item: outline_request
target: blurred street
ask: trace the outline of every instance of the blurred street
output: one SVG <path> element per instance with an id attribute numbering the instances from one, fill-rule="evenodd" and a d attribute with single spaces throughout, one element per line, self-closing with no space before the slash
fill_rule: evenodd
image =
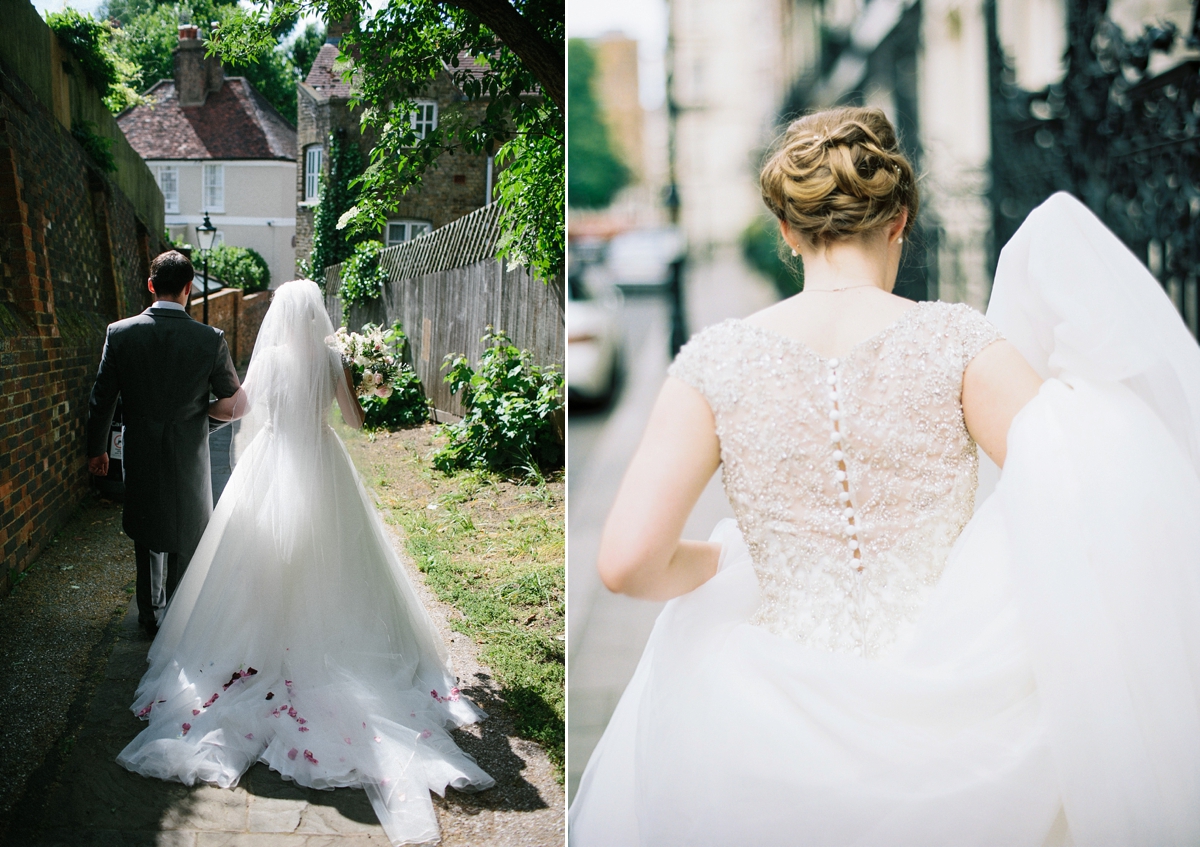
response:
<path id="1" fill-rule="evenodd" d="M 568 799 L 573 798 L 585 766 L 637 664 L 661 605 L 612 594 L 604 588 L 595 569 L 596 552 L 603 524 L 626 467 L 635 450 L 670 361 L 668 342 L 669 310 L 665 297 L 641 294 L 626 296 L 620 319 L 624 343 L 624 384 L 610 409 L 586 414 L 573 412 L 568 425 L 569 474 L 568 579 Z M 743 317 L 772 303 L 775 295 L 771 285 L 746 267 L 737 251 L 729 250 L 685 268 L 685 292 L 689 334 L 730 317 Z M 684 533 L 686 538 L 706 539 L 717 521 L 733 515 L 716 475 L 690 517 Z"/>

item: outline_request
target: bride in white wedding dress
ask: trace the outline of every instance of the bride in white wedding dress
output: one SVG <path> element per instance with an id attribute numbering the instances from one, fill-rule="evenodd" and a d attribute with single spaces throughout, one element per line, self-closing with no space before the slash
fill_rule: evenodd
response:
<path id="1" fill-rule="evenodd" d="M 439 636 L 411 586 L 343 446 L 328 422 L 335 397 L 347 420 L 361 427 L 362 415 L 337 351 L 326 345 L 333 332 L 316 283 L 299 279 L 278 288 L 262 324 L 244 387 L 251 406 L 238 437 L 240 457 L 152 645 L 133 711 L 150 723 L 117 757 L 120 765 L 144 775 L 191 784 L 201 781 L 231 788 L 256 760 L 303 786 L 318 788 L 359 787 L 364 789 L 393 844 L 434 842 L 439 833 L 429 791 L 486 789 L 495 783 L 451 738 L 448 730 L 484 717 L 458 690 Z"/>
<path id="2" fill-rule="evenodd" d="M 918 201 L 914 176 L 886 119 L 878 111 L 843 108 L 794 122 L 762 173 L 763 196 L 805 266 L 805 292 L 744 320 L 727 321 L 697 334 L 676 359 L 606 525 L 597 562 L 610 589 L 667 600 L 636 671 L 590 761 L 569 814 L 571 847 L 753 844 L 1011 847 L 1072 844 L 1123 847 L 1200 844 L 1200 351 L 1156 281 L 1084 206 L 1060 193 L 1035 210 L 1001 255 L 987 318 L 963 305 L 908 302 L 890 294 Z M 721 523 L 708 543 L 679 540 L 687 514 L 718 466 L 737 519 Z M 981 475 L 976 443 L 994 460 Z"/>

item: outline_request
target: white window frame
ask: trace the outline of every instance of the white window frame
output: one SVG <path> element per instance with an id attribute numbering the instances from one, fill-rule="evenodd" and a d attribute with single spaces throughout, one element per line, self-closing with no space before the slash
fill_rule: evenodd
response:
<path id="1" fill-rule="evenodd" d="M 304 202 L 316 205 L 319 201 L 319 178 L 323 162 L 323 144 L 314 144 L 305 148 L 304 173 Z"/>
<path id="2" fill-rule="evenodd" d="M 438 105 L 436 101 L 430 100 L 419 100 L 414 102 L 418 110 L 410 114 L 410 125 L 418 140 L 422 140 L 431 132 L 437 128 L 438 122 Z"/>
<path id="3" fill-rule="evenodd" d="M 392 219 L 387 222 L 384 235 L 385 246 L 392 246 L 403 243 L 432 231 L 432 226 L 430 221 L 415 219 Z M 402 227 L 402 237 L 397 240 L 392 238 L 392 227 Z"/>
<path id="4" fill-rule="evenodd" d="M 204 163 L 203 171 L 202 198 L 203 202 L 202 211 L 224 213 L 225 209 L 224 178 L 224 166 L 220 163 Z"/>
<path id="5" fill-rule="evenodd" d="M 155 171 L 155 177 L 164 199 L 164 212 L 168 214 L 179 214 L 179 171 L 177 166 L 156 166 Z"/>

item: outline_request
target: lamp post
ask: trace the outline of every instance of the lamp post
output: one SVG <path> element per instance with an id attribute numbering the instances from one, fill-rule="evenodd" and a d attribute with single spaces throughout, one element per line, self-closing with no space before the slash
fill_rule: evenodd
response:
<path id="1" fill-rule="evenodd" d="M 208 281 L 208 267 L 209 253 L 213 246 L 217 230 L 210 220 L 207 210 L 204 216 L 203 224 L 196 227 L 199 247 L 204 257 L 203 284 L 203 323 L 207 325 L 209 320 L 208 305 L 209 286 Z"/>

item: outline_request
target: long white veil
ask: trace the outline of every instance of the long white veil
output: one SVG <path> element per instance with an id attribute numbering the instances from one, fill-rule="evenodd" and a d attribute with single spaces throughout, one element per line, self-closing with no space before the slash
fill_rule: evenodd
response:
<path id="1" fill-rule="evenodd" d="M 280 449 L 280 456 L 287 460 L 274 464 L 275 483 L 265 489 L 270 500 L 261 506 L 262 528 L 270 533 L 285 557 L 314 521 L 306 508 L 320 501 L 312 489 L 325 483 L 312 471 L 323 466 L 330 444 L 323 433 L 341 374 L 339 354 L 326 343 L 334 332 L 317 284 L 309 280 L 296 280 L 282 284 L 276 292 L 261 326 L 243 387 L 252 405 L 240 423 L 233 450 L 236 461 L 265 428 L 270 430 Z"/>

